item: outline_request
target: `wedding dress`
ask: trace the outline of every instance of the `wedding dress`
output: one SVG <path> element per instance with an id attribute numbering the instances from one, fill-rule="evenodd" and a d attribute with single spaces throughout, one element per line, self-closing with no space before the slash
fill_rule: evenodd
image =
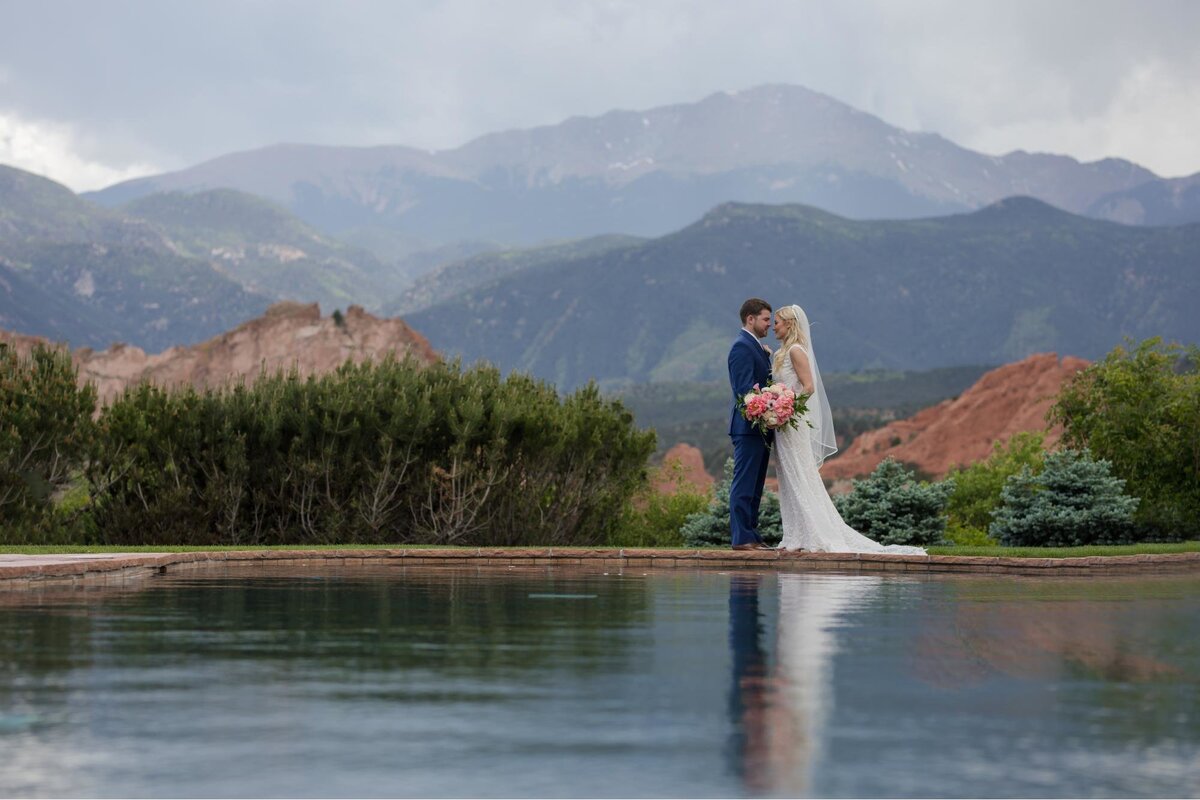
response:
<path id="1" fill-rule="evenodd" d="M 805 418 L 815 420 L 813 429 L 802 420 L 797 429 L 786 428 L 776 431 L 774 458 L 779 485 L 779 496 L 783 536 L 779 549 L 825 552 L 878 553 L 909 555 L 927 555 L 924 549 L 912 546 L 880 544 L 856 531 L 844 522 L 828 494 L 819 472 L 820 461 L 836 450 L 827 400 L 822 389 L 813 392 Z M 788 353 L 775 379 L 799 394 L 803 391 Z M 814 356 L 799 344 L 791 346 L 805 351 L 814 372 L 814 383 L 820 384 Z M 804 328 L 804 339 L 809 342 L 807 320 L 800 311 L 800 321 Z"/>

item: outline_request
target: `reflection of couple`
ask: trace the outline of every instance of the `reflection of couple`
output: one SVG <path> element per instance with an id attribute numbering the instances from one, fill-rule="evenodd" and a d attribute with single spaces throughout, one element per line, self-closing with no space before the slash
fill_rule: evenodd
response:
<path id="1" fill-rule="evenodd" d="M 730 750 L 734 769 L 752 793 L 811 794 L 813 773 L 818 762 L 820 739 L 832 701 L 832 658 L 837 648 L 835 629 L 842 614 L 871 597 L 883 580 L 874 576 L 834 577 L 789 574 L 767 577 L 751 574 L 730 575 L 730 646 L 733 664 L 730 703 L 733 738 Z M 763 581 L 778 581 L 779 609 L 774 659 L 769 659 L 763 640 L 764 616 L 759 601 Z"/>
<path id="2" fill-rule="evenodd" d="M 806 314 L 798 305 L 785 306 L 774 314 L 774 333 L 780 344 L 773 356 L 761 341 L 772 324 L 772 307 L 764 301 L 753 297 L 741 305 L 742 328 L 727 357 L 734 402 L 729 431 L 734 447 L 734 473 L 730 493 L 732 548 L 737 549 L 768 549 L 757 530 L 760 503 L 770 455 L 775 450 L 783 533 L 781 549 L 821 552 L 863 552 L 925 555 L 925 550 L 915 547 L 879 544 L 846 525 L 829 497 L 819 473 L 820 464 L 837 450 L 830 409 L 818 368 Z M 739 411 L 738 401 L 756 386 L 765 387 L 775 381 L 808 398 L 805 423 L 764 435 L 755 430 Z"/>

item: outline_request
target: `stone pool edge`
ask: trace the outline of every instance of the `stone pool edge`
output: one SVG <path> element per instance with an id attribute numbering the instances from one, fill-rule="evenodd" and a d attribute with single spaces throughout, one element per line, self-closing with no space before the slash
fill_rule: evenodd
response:
<path id="1" fill-rule="evenodd" d="M 349 565 L 389 561 L 400 565 L 427 566 L 560 566 L 604 568 L 777 569 L 787 571 L 887 572 L 938 574 L 942 573 L 1038 576 L 1078 576 L 1200 572 L 1200 552 L 1066 558 L 1030 558 L 932 555 L 927 556 L 833 553 L 797 553 L 780 551 L 536 548 L 514 549 L 466 548 L 453 550 L 414 549 L 222 551 L 163 553 L 31 555 L 0 555 L 0 590 L 67 582 L 119 579 L 165 572 L 176 568 L 227 563 L 333 563 Z"/>

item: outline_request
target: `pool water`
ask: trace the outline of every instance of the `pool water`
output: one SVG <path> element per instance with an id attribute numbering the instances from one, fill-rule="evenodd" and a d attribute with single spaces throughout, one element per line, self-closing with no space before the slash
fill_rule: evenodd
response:
<path id="1" fill-rule="evenodd" d="M 0 796 L 190 797 L 261 796 L 976 796 L 1195 796 L 1200 794 L 1200 577 L 1034 579 L 669 571 L 601 574 L 560 568 L 452 570 L 394 566 L 336 567 L 294 565 L 169 573 L 118 587 L 0 592 Z"/>

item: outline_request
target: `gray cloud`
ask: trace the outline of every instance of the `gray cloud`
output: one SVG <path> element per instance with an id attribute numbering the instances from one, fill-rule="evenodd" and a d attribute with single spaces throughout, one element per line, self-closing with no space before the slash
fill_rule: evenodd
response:
<path id="1" fill-rule="evenodd" d="M 0 1 L 0 160 L 27 158 L 13 131 L 44 140 L 41 159 L 75 187 L 138 171 L 178 167 L 230 151 L 285 141 L 343 144 L 399 143 L 432 148 L 452 147 L 489 131 L 553 123 L 569 116 L 695 100 L 717 90 L 736 90 L 764 83 L 801 83 L 908 128 L 930 130 L 989 153 L 1024 148 L 1084 157 L 1125 156 L 1169 176 L 1200 171 L 1200 150 L 1192 145 L 1200 120 L 1200 61 L 1193 34 L 1200 29 L 1200 4 L 1183 0 L 1167 2 L 949 2 L 942 0 L 899 2 L 552 2 L 548 0 L 413 2 L 272 0 L 183 2 Z"/>

